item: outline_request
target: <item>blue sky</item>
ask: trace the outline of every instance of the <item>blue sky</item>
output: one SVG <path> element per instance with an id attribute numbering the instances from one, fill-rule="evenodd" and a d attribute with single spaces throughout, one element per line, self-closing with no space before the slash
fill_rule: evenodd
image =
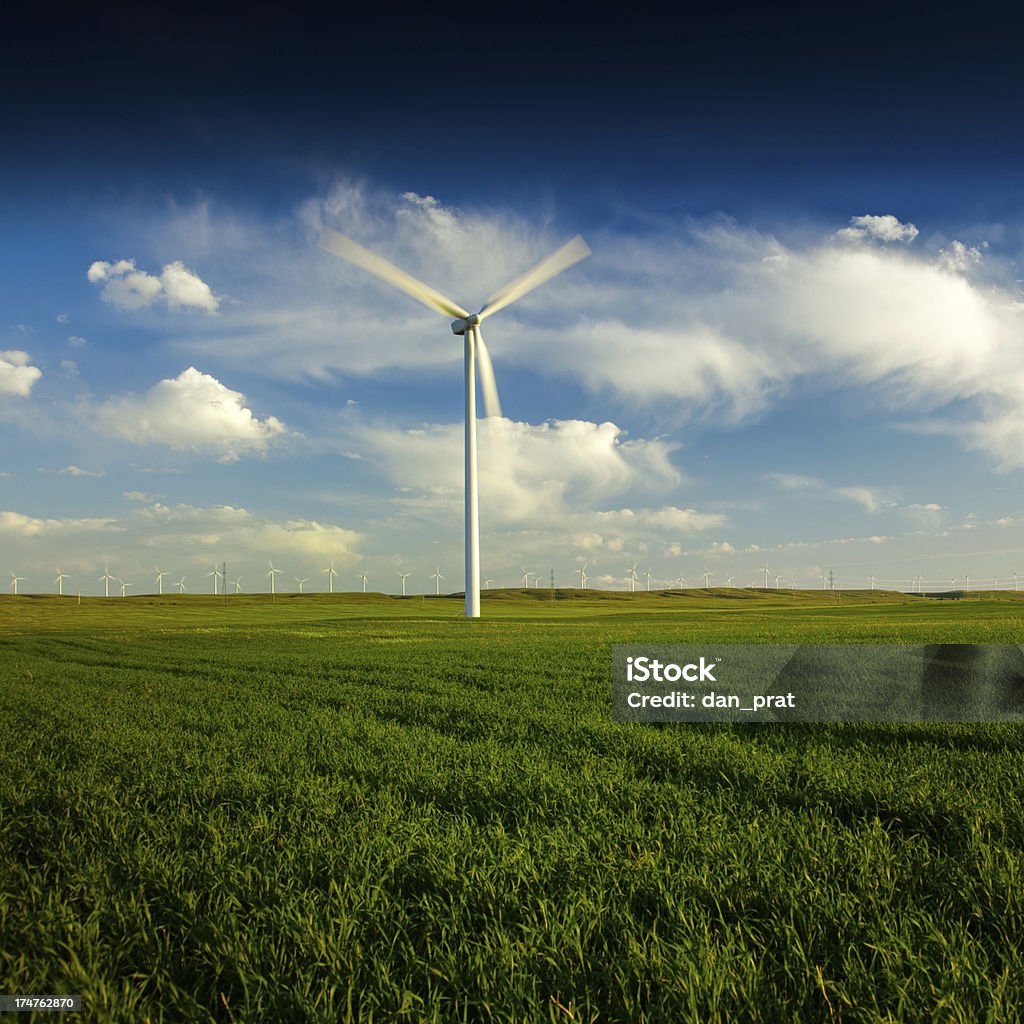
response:
<path id="1" fill-rule="evenodd" d="M 326 589 L 325 566 L 334 561 L 338 589 L 356 589 L 365 570 L 371 590 L 428 589 L 438 564 L 451 591 L 462 587 L 462 352 L 444 319 L 315 247 L 323 225 L 345 232 L 470 308 L 578 232 L 594 254 L 486 324 L 506 419 L 481 424 L 482 570 L 500 586 L 518 584 L 525 568 L 567 585 L 584 565 L 591 585 L 620 588 L 634 562 L 658 584 L 764 580 L 816 587 L 831 568 L 843 586 L 888 585 L 1012 585 L 1024 565 L 1024 266 L 1024 134 L 1011 27 L 982 7 L 969 20 L 892 14 L 825 23 L 809 8 L 656 21 L 637 11 L 627 24 L 549 15 L 500 26 L 388 12 L 335 23 L 253 7 L 243 19 L 214 12 L 157 24 L 126 10 L 56 26 L 22 21 L 5 44 L 2 294 L 0 409 L 9 443 L 0 461 L 0 551 L 27 591 L 52 591 L 57 568 L 71 575 L 67 589 L 98 594 L 104 566 L 139 592 L 154 590 L 156 567 L 196 592 L 216 561 L 247 591 L 265 589 L 268 559 L 283 570 L 278 588 Z"/>

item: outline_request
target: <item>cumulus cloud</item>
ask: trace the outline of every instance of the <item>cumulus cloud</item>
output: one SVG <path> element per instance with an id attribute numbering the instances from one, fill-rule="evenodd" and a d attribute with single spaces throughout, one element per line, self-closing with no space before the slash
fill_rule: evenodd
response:
<path id="1" fill-rule="evenodd" d="M 163 444 L 179 450 L 216 453 L 223 461 L 235 461 L 241 454 L 264 452 L 271 441 L 285 433 L 285 425 L 273 415 L 260 421 L 245 404 L 244 395 L 228 388 L 212 376 L 189 367 L 176 378 L 161 380 L 142 396 L 130 395 L 112 398 L 95 408 L 95 423 L 102 432 L 142 444 Z"/>
<path id="2" fill-rule="evenodd" d="M 872 513 L 878 510 L 882 502 L 880 495 L 875 489 L 861 485 L 835 487 L 818 478 L 788 473 L 769 472 L 761 475 L 763 479 L 783 490 L 801 493 L 818 493 L 827 498 L 852 501 L 862 506 L 867 512 Z"/>
<path id="3" fill-rule="evenodd" d="M 165 265 L 157 277 L 137 268 L 134 259 L 123 259 L 113 263 L 95 260 L 86 272 L 88 280 L 101 288 L 101 298 L 123 310 L 145 308 L 161 300 L 170 309 L 200 309 L 211 315 L 217 313 L 221 299 L 213 294 L 208 285 L 196 274 L 177 261 Z"/>
<path id="4" fill-rule="evenodd" d="M 958 240 L 953 240 L 948 248 L 940 249 L 939 254 L 939 265 L 951 272 L 964 273 L 982 261 L 982 251 L 977 247 L 969 247 Z"/>
<path id="5" fill-rule="evenodd" d="M 901 223 L 894 215 L 863 215 L 850 218 L 850 226 L 836 232 L 836 237 L 845 242 L 871 241 L 908 243 L 913 241 L 919 233 L 917 227 L 911 223 Z"/>
<path id="6" fill-rule="evenodd" d="M 0 351 L 0 394 L 7 394 L 22 397 L 28 397 L 34 384 L 41 378 L 42 372 L 37 367 L 30 365 L 30 357 L 28 353 L 18 350 Z"/>

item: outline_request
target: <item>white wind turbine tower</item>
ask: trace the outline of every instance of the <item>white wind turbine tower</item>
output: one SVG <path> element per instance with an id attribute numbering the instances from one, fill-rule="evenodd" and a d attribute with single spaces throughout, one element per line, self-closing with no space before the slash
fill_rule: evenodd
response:
<path id="1" fill-rule="evenodd" d="M 576 571 L 580 574 L 580 589 L 583 590 L 587 589 L 586 585 L 587 581 L 587 576 L 585 571 L 587 563 L 584 563 L 583 567 Z"/>
<path id="2" fill-rule="evenodd" d="M 57 573 L 55 580 L 58 586 L 58 595 L 62 597 L 62 586 L 64 578 L 70 578 L 69 574 L 64 574 L 58 568 Z"/>
<path id="3" fill-rule="evenodd" d="M 486 590 L 495 581 L 490 578 L 486 578 L 483 582 L 483 586 Z"/>
<path id="4" fill-rule="evenodd" d="M 465 617 L 480 617 L 480 592 L 476 388 L 477 362 L 487 416 L 502 416 L 491 360 L 479 326 L 485 318 L 502 309 L 588 256 L 591 250 L 578 235 L 534 267 L 490 296 L 478 313 L 472 314 L 438 292 L 342 234 L 328 228 L 321 233 L 319 246 L 375 275 L 439 313 L 457 318 L 451 324 L 453 334 L 464 336 L 465 418 Z"/>
<path id="5" fill-rule="evenodd" d="M 162 578 L 167 575 L 167 572 L 162 571 L 154 569 L 156 576 L 156 581 L 158 585 L 158 595 L 162 595 Z"/>
<path id="6" fill-rule="evenodd" d="M 635 586 L 639 578 L 636 572 L 637 563 L 634 564 L 629 571 L 628 579 L 630 584 L 630 589 L 632 593 L 635 593 Z"/>
<path id="7" fill-rule="evenodd" d="M 436 596 L 439 596 L 439 587 L 440 581 L 446 579 L 440 573 L 439 566 L 437 566 L 434 573 L 431 578 L 435 579 L 435 588 Z"/>
<path id="8" fill-rule="evenodd" d="M 409 576 L 411 576 L 411 572 L 407 573 L 401 573 L 397 573 L 401 576 L 402 582 L 402 596 L 405 597 L 406 595 L 406 581 Z"/>
<path id="9" fill-rule="evenodd" d="M 282 573 L 282 570 L 277 569 L 268 561 L 269 570 L 266 576 L 270 577 L 271 585 L 272 597 L 276 597 L 276 574 Z"/>
<path id="10" fill-rule="evenodd" d="M 126 582 L 122 580 L 118 580 L 121 586 L 121 595 L 122 599 L 126 597 L 126 589 L 134 584 L 130 582 Z"/>
<path id="11" fill-rule="evenodd" d="M 215 565 L 212 572 L 206 575 L 213 577 L 213 594 L 216 596 L 218 592 L 217 583 L 218 578 L 222 576 L 221 572 Z"/>
<path id="12" fill-rule="evenodd" d="M 240 577 L 233 581 L 235 589 L 235 593 L 237 596 L 240 592 Z"/>
<path id="13" fill-rule="evenodd" d="M 104 598 L 109 598 L 109 583 L 114 577 L 109 572 L 109 567 L 106 566 L 104 574 L 98 580 L 104 582 L 105 586 Z"/>
<path id="14" fill-rule="evenodd" d="M 768 590 L 769 586 L 769 567 L 767 564 L 761 569 L 764 573 L 764 589 Z"/>
<path id="15" fill-rule="evenodd" d="M 25 578 L 16 576 L 16 574 L 12 571 L 10 572 L 11 578 L 11 587 L 13 595 L 17 596 L 18 592 L 18 583 L 23 582 Z"/>
<path id="16" fill-rule="evenodd" d="M 531 574 L 530 571 L 524 568 L 523 571 L 523 575 L 524 589 L 529 589 L 529 578 Z"/>
<path id="17" fill-rule="evenodd" d="M 645 573 L 647 586 L 646 588 L 649 593 L 651 589 L 651 579 L 652 573 L 650 567 Z"/>
<path id="18" fill-rule="evenodd" d="M 704 579 L 704 588 L 708 588 L 711 574 L 705 567 L 702 574 Z"/>
<path id="19" fill-rule="evenodd" d="M 185 579 L 184 575 L 176 585 L 175 585 L 178 589 L 179 595 L 183 594 L 185 590 Z"/>
<path id="20" fill-rule="evenodd" d="M 329 593 L 333 594 L 333 579 L 337 574 L 334 565 L 333 559 L 329 566 L 325 569 L 321 571 L 328 576 L 329 584 Z M 364 580 L 364 593 L 365 591 L 365 578 Z"/>
<path id="21" fill-rule="evenodd" d="M 873 574 L 867 579 L 871 586 L 870 589 L 875 590 L 876 578 Z"/>
<path id="22" fill-rule="evenodd" d="M 686 578 L 680 575 L 677 579 L 678 589 L 682 590 L 686 582 Z"/>
<path id="23" fill-rule="evenodd" d="M 296 582 L 298 586 L 298 592 L 300 595 L 303 594 L 303 587 L 304 583 L 309 581 L 308 578 L 295 578 Z"/>
<path id="24" fill-rule="evenodd" d="M 735 578 L 735 576 L 728 576 L 727 578 L 727 582 L 726 587 L 731 588 L 732 587 L 732 583 Z"/>
<path id="25" fill-rule="evenodd" d="M 366 589 L 367 579 L 368 573 L 364 572 L 358 575 L 362 583 L 362 592 L 366 594 Z"/>

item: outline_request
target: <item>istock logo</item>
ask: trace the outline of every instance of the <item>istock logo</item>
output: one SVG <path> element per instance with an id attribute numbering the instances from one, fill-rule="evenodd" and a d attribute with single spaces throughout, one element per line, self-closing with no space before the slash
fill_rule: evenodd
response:
<path id="1" fill-rule="evenodd" d="M 627 671 L 627 682 L 646 682 L 650 681 L 675 683 L 681 680 L 689 682 L 717 681 L 713 673 L 719 661 L 710 662 L 701 655 L 698 662 L 693 662 L 682 665 L 672 662 L 664 662 L 644 656 L 635 657 L 631 656 L 626 659 Z"/>

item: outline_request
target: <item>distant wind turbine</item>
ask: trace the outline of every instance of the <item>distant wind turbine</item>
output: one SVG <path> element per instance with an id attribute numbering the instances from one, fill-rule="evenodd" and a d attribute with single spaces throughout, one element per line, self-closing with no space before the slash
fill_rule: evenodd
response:
<path id="1" fill-rule="evenodd" d="M 327 574 L 329 582 L 329 593 L 333 594 L 333 579 L 337 574 L 334 565 L 333 559 L 330 564 L 326 569 L 322 570 L 323 573 Z M 365 579 L 364 581 L 364 593 L 365 591 Z"/>
<path id="2" fill-rule="evenodd" d="M 702 574 L 704 579 L 704 589 L 708 588 L 711 574 L 705 567 Z"/>
<path id="3" fill-rule="evenodd" d="M 433 575 L 432 573 L 432 577 L 435 581 L 435 585 L 436 595 L 440 596 L 439 595 L 439 587 L 440 581 L 446 579 L 440 573 L 439 566 L 437 566 Z"/>
<path id="4" fill-rule="evenodd" d="M 480 567 L 479 552 L 476 377 L 479 361 L 480 382 L 487 416 L 500 416 L 501 412 L 492 364 L 480 330 L 482 321 L 590 255 L 590 249 L 578 235 L 524 274 L 491 295 L 477 313 L 472 314 L 438 292 L 359 244 L 327 227 L 318 239 L 320 247 L 382 279 L 438 313 L 456 318 L 450 326 L 454 334 L 464 336 L 465 417 L 465 617 L 480 617 Z"/>
<path id="5" fill-rule="evenodd" d="M 55 580 L 58 586 L 58 595 L 62 597 L 62 590 L 63 580 L 66 578 L 70 578 L 70 574 L 64 574 L 58 568 Z"/>
<path id="6" fill-rule="evenodd" d="M 649 593 L 651 590 L 651 580 L 652 572 L 650 567 L 645 573 L 647 586 L 646 588 Z"/>
<path id="7" fill-rule="evenodd" d="M 162 595 L 162 578 L 167 575 L 167 572 L 162 571 L 154 569 L 154 571 L 156 574 L 156 580 L 158 584 L 158 595 Z"/>
<path id="8" fill-rule="evenodd" d="M 269 570 L 266 574 L 270 578 L 272 593 L 272 597 L 276 597 L 276 575 L 283 571 L 273 567 L 272 562 L 268 562 Z"/>
<path id="9" fill-rule="evenodd" d="M 636 572 L 637 563 L 634 564 L 629 571 L 628 581 L 629 580 L 631 592 L 635 593 L 635 589 L 636 583 L 639 578 Z"/>
<path id="10" fill-rule="evenodd" d="M 587 589 L 586 585 L 587 581 L 587 576 L 585 571 L 587 563 L 583 563 L 585 564 L 577 571 L 580 576 L 580 589 L 583 590 Z"/>
<path id="11" fill-rule="evenodd" d="M 185 589 L 185 579 L 184 575 L 176 585 L 175 585 L 178 589 L 179 595 L 184 593 Z"/>
<path id="12" fill-rule="evenodd" d="M 769 586 L 769 567 L 767 564 L 761 569 L 764 573 L 764 589 L 768 590 Z"/>
<path id="13" fill-rule="evenodd" d="M 303 587 L 304 583 L 309 581 L 308 578 L 295 578 L 296 582 L 298 586 L 298 593 L 301 595 L 303 592 Z"/>
<path id="14" fill-rule="evenodd" d="M 109 583 L 114 577 L 109 572 L 109 567 L 105 567 L 104 575 L 99 578 L 99 580 L 105 583 L 105 592 L 104 594 L 105 598 L 109 598 Z"/>
<path id="15" fill-rule="evenodd" d="M 25 578 L 16 576 L 16 574 L 11 570 L 11 587 L 13 595 L 17 596 L 18 592 L 18 583 L 24 581 Z"/>
<path id="16" fill-rule="evenodd" d="M 233 581 L 235 589 L 235 593 L 236 595 L 240 593 L 240 577 Z"/>
<path id="17" fill-rule="evenodd" d="M 366 588 L 368 575 L 365 571 L 358 576 L 361 580 L 362 584 L 362 592 L 366 594 Z"/>
<path id="18" fill-rule="evenodd" d="M 118 580 L 121 586 L 121 595 L 122 599 L 126 597 L 126 589 L 134 584 L 122 580 Z"/>
<path id="19" fill-rule="evenodd" d="M 730 588 L 732 587 L 732 583 L 735 578 L 734 576 L 728 576 L 727 578 L 727 582 L 726 586 Z"/>
<path id="20" fill-rule="evenodd" d="M 486 578 L 483 583 L 483 587 L 486 589 L 489 588 L 492 583 L 496 581 L 490 578 Z"/>
<path id="21" fill-rule="evenodd" d="M 407 573 L 403 573 L 399 572 L 398 574 L 401 576 L 402 582 L 402 596 L 405 597 L 406 595 L 406 581 L 409 576 L 411 576 L 411 572 Z"/>
<path id="22" fill-rule="evenodd" d="M 212 572 L 207 574 L 208 576 L 213 577 L 213 594 L 217 596 L 218 590 L 217 585 L 217 581 L 222 575 L 221 571 L 215 565 Z"/>
<path id="23" fill-rule="evenodd" d="M 530 571 L 524 568 L 523 570 L 523 574 L 524 588 L 527 589 L 529 588 L 529 578 L 531 574 Z"/>

